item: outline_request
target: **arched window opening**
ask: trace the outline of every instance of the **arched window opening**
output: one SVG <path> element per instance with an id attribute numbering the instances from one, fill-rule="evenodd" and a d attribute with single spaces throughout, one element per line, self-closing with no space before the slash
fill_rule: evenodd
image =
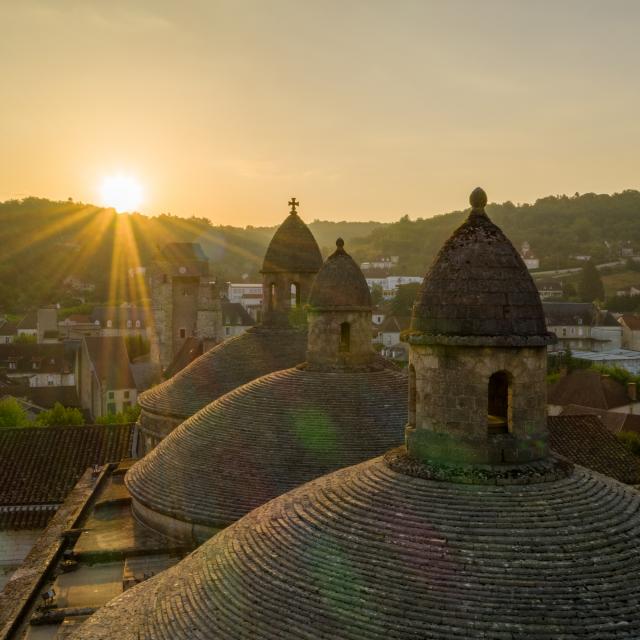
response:
<path id="1" fill-rule="evenodd" d="M 408 408 L 408 421 L 410 425 L 415 425 L 416 417 L 416 374 L 414 364 L 409 364 L 409 385 Z"/>
<path id="2" fill-rule="evenodd" d="M 489 435 L 509 433 L 511 429 L 511 390 L 510 377 L 508 373 L 504 371 L 499 371 L 490 376 L 488 386 L 488 417 L 487 419 Z"/>
<path id="3" fill-rule="evenodd" d="M 346 322 L 342 322 L 340 326 L 340 339 L 339 352 L 350 352 L 350 323 Z"/>
<path id="4" fill-rule="evenodd" d="M 275 283 L 271 283 L 269 290 L 268 308 L 270 312 L 271 311 L 275 310 L 276 304 L 276 287 Z"/>
<path id="5" fill-rule="evenodd" d="M 296 283 L 291 283 L 290 288 L 291 297 L 290 300 L 290 305 L 292 309 L 300 307 L 300 286 Z"/>

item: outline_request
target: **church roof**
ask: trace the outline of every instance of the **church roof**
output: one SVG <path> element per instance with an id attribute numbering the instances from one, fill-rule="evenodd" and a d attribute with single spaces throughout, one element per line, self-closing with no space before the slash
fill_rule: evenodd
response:
<path id="1" fill-rule="evenodd" d="M 467 484 L 431 480 L 393 469 L 398 451 L 324 476 L 264 505 L 209 540 L 178 565 L 131 589 L 100 610 L 72 636 L 76 640 L 175 638 L 203 638 L 272 640 L 338 638 L 357 640 L 432 638 L 436 639 L 567 638 L 594 640 L 610 637 L 633 639 L 640 637 L 637 603 L 640 593 L 640 492 L 580 467 L 545 481 L 520 484 Z"/>
<path id="2" fill-rule="evenodd" d="M 322 267 L 322 257 L 316 241 L 306 224 L 301 220 L 296 211 L 292 211 L 276 231 L 267 249 L 262 268 L 263 273 L 283 272 L 290 273 L 315 273 Z"/>
<path id="3" fill-rule="evenodd" d="M 271 372 L 293 366 L 305 360 L 307 341 L 307 331 L 299 329 L 259 325 L 251 328 L 241 335 L 227 340 L 206 352 L 168 380 L 140 395 L 138 401 L 143 410 L 156 414 L 185 418 L 189 417 L 222 395 L 251 380 Z"/>
<path id="4" fill-rule="evenodd" d="M 226 526 L 259 505 L 309 480 L 339 468 L 363 461 L 401 443 L 407 416 L 407 379 L 405 374 L 376 360 L 378 365 L 364 371 L 318 371 L 302 366 L 272 373 L 249 383 L 220 398 L 183 423 L 129 471 L 125 481 L 133 497 L 145 506 L 180 520 L 198 523 L 210 527 Z"/>
<path id="5" fill-rule="evenodd" d="M 412 331 L 423 335 L 424 339 L 447 342 L 449 338 L 468 338 L 467 343 L 515 345 L 528 344 L 544 344 L 550 340 L 537 288 L 520 255 L 503 233 L 489 218 L 485 212 L 486 194 L 479 188 L 471 194 L 472 209 L 467 219 L 446 242 L 436 257 L 421 286 L 413 308 Z"/>
<path id="6" fill-rule="evenodd" d="M 369 310 L 372 306 L 371 295 L 365 278 L 361 270 L 352 258 L 344 249 L 344 242 L 340 237 L 336 242 L 337 249 L 325 262 L 315 278 L 309 297 L 309 304 L 312 308 L 330 310 Z"/>

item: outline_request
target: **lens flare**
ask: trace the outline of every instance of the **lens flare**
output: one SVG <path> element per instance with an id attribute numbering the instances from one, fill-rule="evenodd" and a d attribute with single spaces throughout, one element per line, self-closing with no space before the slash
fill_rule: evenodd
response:
<path id="1" fill-rule="evenodd" d="M 132 176 L 124 174 L 115 174 L 117 175 L 106 176 L 102 181 L 100 189 L 101 203 L 104 206 L 110 207 L 119 212 L 134 211 L 141 205 L 144 199 L 144 189 L 137 179 Z"/>

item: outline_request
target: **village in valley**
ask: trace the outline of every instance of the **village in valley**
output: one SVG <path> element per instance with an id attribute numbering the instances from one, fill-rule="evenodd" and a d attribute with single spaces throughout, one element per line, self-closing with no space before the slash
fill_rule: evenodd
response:
<path id="1" fill-rule="evenodd" d="M 425 2 L 296 3 L 289 0 L 172 3 L 26 0 L 0 9 L 4 32 L 0 65 L 8 90 L 0 106 L 0 129 L 11 163 L 0 163 L 0 640 L 640 640 L 640 191 L 637 187 L 638 87 L 629 81 L 640 60 L 637 32 L 640 9 L 627 3 Z"/>

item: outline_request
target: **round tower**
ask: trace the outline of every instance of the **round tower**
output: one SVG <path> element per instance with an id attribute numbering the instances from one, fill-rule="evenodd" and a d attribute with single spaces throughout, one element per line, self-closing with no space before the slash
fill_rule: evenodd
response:
<path id="1" fill-rule="evenodd" d="M 371 346 L 371 321 L 372 303 L 369 289 L 361 271 L 353 259 L 344 249 L 344 241 L 339 237 L 336 242 L 336 250 L 327 260 L 315 279 L 309 298 L 307 314 L 309 337 L 308 341 L 307 362 L 315 366 L 363 366 L 369 363 L 374 355 Z"/>
<path id="2" fill-rule="evenodd" d="M 410 346 L 409 422 L 406 431 L 407 449 L 413 457 L 425 462 L 489 464 L 529 462 L 547 456 L 546 385 L 547 345 L 556 338 L 547 331 L 538 291 L 518 252 L 485 212 L 487 195 L 478 187 L 470 196 L 471 211 L 467 219 L 453 234 L 438 254 L 423 282 L 414 305 L 410 332 L 404 337 Z"/>
<path id="3" fill-rule="evenodd" d="M 298 215 L 297 208 L 299 204 L 293 197 L 288 203 L 291 207 L 289 215 L 276 231 L 266 251 L 261 272 L 263 276 L 263 324 L 282 324 L 290 321 L 292 311 L 302 310 L 308 298 L 313 280 L 322 265 L 322 257 L 317 243 L 310 230 Z"/>

